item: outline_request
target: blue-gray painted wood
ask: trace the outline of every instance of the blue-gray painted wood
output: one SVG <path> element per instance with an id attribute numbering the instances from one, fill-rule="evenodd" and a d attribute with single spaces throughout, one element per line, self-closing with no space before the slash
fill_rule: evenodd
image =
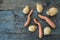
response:
<path id="1" fill-rule="evenodd" d="M 9 10 L 9 11 L 0 11 L 0 40 L 40 40 L 38 36 L 38 28 L 37 31 L 34 32 L 34 33 L 32 33 L 28 31 L 28 27 L 26 28 L 23 26 L 25 22 L 27 20 L 27 15 L 25 15 L 23 14 L 22 10 Z M 56 26 L 57 26 L 55 30 L 54 29 L 52 29 L 52 34 L 48 36 L 45 36 L 42 38 L 42 40 L 60 40 L 60 11 L 58 13 L 56 16 L 53 17 L 48 17 L 51 19 L 55 22 Z M 32 21 L 31 22 L 30 25 L 33 25 L 35 23 L 33 22 L 33 18 L 36 17 L 42 25 L 43 29 L 45 26 L 49 26 L 44 20 L 42 20 L 37 16 L 38 14 L 36 10 L 35 9 L 33 15 L 31 16 Z M 44 11 L 42 14 L 42 15 L 46 15 L 47 16 L 46 13 L 47 10 Z M 59 9 L 60 10 L 60 9 Z"/>
<path id="2" fill-rule="evenodd" d="M 0 0 L 0 10 L 5 10 L 18 9 L 22 9 L 27 5 L 31 6 L 30 7 L 30 8 L 35 9 L 35 5 L 36 3 L 40 3 L 46 7 L 47 4 L 51 6 L 51 5 L 55 6 L 60 7 L 60 0 Z M 33 6 L 32 7 L 32 5 L 33 5 Z"/>
<path id="3" fill-rule="evenodd" d="M 56 40 L 60 40 L 60 0 L 11 0 L 13 1 L 9 0 L 2 0 L 4 1 L 1 0 L 0 3 L 1 7 L 0 5 L 0 10 L 4 10 L 5 11 L 0 11 L 0 40 Z M 55 30 L 53 28 L 52 30 L 52 34 L 48 36 L 45 36 L 41 39 L 38 37 L 38 28 L 37 31 L 33 32 L 35 33 L 32 33 L 28 31 L 28 27 L 26 28 L 25 29 L 24 24 L 27 19 L 27 15 L 24 15 L 22 11 L 23 7 L 25 7 L 25 5 L 29 5 L 31 9 L 34 9 L 34 12 L 32 16 L 31 15 L 32 22 L 31 20 L 30 25 L 33 25 L 34 24 L 33 19 L 35 16 L 39 21 L 39 23 L 40 21 L 43 27 L 43 30 L 45 26 L 49 26 L 45 21 L 40 19 L 37 15 L 38 15 L 38 13 L 35 9 L 35 3 L 38 3 L 36 2 L 43 4 L 44 8 L 45 8 L 42 14 L 43 15 L 48 16 L 46 15 L 46 11 L 51 7 L 54 6 L 58 8 L 59 10 L 58 14 L 56 16 L 52 17 L 47 16 L 53 21 L 54 21 L 54 22 L 56 25 L 57 26 Z M 11 9 L 21 9 L 19 10 L 9 10 Z M 32 7 L 32 5 L 33 5 L 33 6 Z"/>

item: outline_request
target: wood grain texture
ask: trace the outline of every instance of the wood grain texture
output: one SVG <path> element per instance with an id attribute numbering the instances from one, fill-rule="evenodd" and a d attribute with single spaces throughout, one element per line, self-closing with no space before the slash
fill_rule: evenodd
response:
<path id="1" fill-rule="evenodd" d="M 49 5 L 53 6 L 51 5 L 55 6 L 60 7 L 60 0 L 0 0 L 0 6 L 1 4 L 0 9 L 1 10 L 5 10 L 18 9 L 23 9 L 24 7 L 24 6 L 28 5 L 33 9 L 35 9 L 35 5 L 37 2 L 42 4 L 43 5 L 45 6 L 43 7 L 48 7 L 45 5 Z M 32 7 L 32 5 L 33 5 L 33 6 Z"/>
<path id="2" fill-rule="evenodd" d="M 46 26 L 49 26 L 44 20 L 41 20 L 40 18 L 39 19 L 37 15 L 38 15 L 37 11 L 35 10 L 35 3 L 39 2 L 38 3 L 42 3 L 44 5 L 44 8 L 46 8 L 45 10 L 43 11 L 42 15 L 44 15 L 47 16 L 46 13 L 47 10 L 46 9 L 49 9 L 49 7 L 51 7 L 52 5 L 58 8 L 59 10 L 58 14 L 55 16 L 54 17 L 50 17 L 48 16 L 50 19 L 52 19 L 52 21 L 54 21 L 57 27 L 56 28 L 55 30 L 52 29 L 53 32 L 52 33 L 50 36 L 44 36 L 42 40 L 60 40 L 60 0 L 13 0 L 11 1 L 11 0 L 4 0 L 2 1 L 2 0 L 0 1 L 0 4 L 1 6 L 0 6 L 0 10 L 5 10 L 5 11 L 0 11 L 0 40 L 41 40 L 38 36 L 38 28 L 36 32 L 32 33 L 28 31 L 28 28 L 25 28 L 23 25 L 24 25 L 25 22 L 27 20 L 27 15 L 24 15 L 22 11 L 23 7 L 26 5 L 29 5 L 31 7 L 31 9 L 34 9 L 34 12 L 32 17 L 32 19 L 35 17 L 39 20 L 39 22 L 41 22 L 41 24 L 42 24 L 43 28 Z M 33 21 L 31 21 L 30 25 L 35 23 Z M 18 10 L 14 10 L 14 9 L 18 9 Z M 50 4 L 50 5 L 47 5 L 47 4 Z M 11 9 L 13 9 L 12 11 Z M 32 6 L 32 5 L 34 5 Z M 19 9 L 21 9 L 19 10 Z M 47 7 L 47 8 L 46 7 Z"/>
<path id="3" fill-rule="evenodd" d="M 25 15 L 22 13 L 22 10 L 9 10 L 9 11 L 0 11 L 0 40 L 41 40 L 38 36 L 38 28 L 36 32 L 32 33 L 28 31 L 28 28 L 25 28 L 23 25 L 24 25 L 25 22 L 27 20 L 27 15 Z M 52 29 L 53 32 L 52 33 L 50 36 L 45 36 L 42 38 L 42 40 L 60 40 L 60 11 L 58 13 L 55 17 L 48 17 L 54 21 L 57 27 L 56 27 L 56 29 L 54 30 Z M 41 20 L 40 18 L 37 17 L 38 14 L 37 13 L 35 9 L 33 14 L 33 13 L 32 20 L 34 17 L 37 18 L 42 25 L 44 29 L 45 26 L 50 26 L 44 20 Z M 31 21 L 30 25 L 35 23 L 33 21 Z M 42 15 L 47 15 L 45 14 L 46 10 L 43 13 Z M 60 10 L 60 9 L 59 9 Z"/>

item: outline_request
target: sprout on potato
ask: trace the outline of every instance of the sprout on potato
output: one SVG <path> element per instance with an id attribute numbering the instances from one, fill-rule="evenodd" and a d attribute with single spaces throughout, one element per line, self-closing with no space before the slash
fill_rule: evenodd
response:
<path id="1" fill-rule="evenodd" d="M 46 14 L 50 16 L 53 16 L 57 14 L 58 13 L 58 9 L 54 7 L 53 7 L 49 9 Z"/>

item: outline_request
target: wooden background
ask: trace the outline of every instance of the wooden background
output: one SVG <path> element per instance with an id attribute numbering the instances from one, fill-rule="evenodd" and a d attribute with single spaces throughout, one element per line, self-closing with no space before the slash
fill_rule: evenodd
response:
<path id="1" fill-rule="evenodd" d="M 58 0 L 2 0 L 4 1 L 1 0 L 0 3 L 1 7 L 0 5 L 0 11 L 1 9 L 0 14 L 0 40 L 56 40 L 60 40 L 60 1 Z M 54 6 L 58 8 L 59 10 L 58 14 L 56 16 L 52 17 L 47 16 L 53 21 L 54 21 L 54 22 L 56 25 L 57 26 L 55 30 L 53 28 L 52 30 L 52 34 L 48 36 L 45 36 L 41 39 L 38 37 L 38 28 L 37 31 L 33 32 L 35 33 L 32 33 L 28 31 L 28 27 L 26 28 L 23 26 L 25 22 L 27 19 L 27 15 L 24 15 L 22 11 L 22 10 L 25 5 L 29 5 L 31 9 L 34 9 L 34 12 L 32 16 L 31 15 L 32 22 L 31 20 L 30 25 L 33 25 L 34 24 L 33 19 L 34 17 L 38 19 L 39 21 L 40 22 L 41 22 L 43 28 L 43 30 L 45 26 L 49 26 L 45 21 L 40 19 L 37 15 L 38 15 L 38 13 L 35 9 L 35 3 L 38 3 L 36 2 L 43 4 L 44 8 L 44 10 L 42 14 L 43 15 L 48 16 L 46 15 L 46 11 L 51 7 Z M 2 10 L 3 10 L 3 11 L 2 12 Z"/>
<path id="2" fill-rule="evenodd" d="M 58 0 L 0 0 L 0 8 L 1 10 L 14 9 L 23 9 L 23 6 L 24 8 L 27 4 L 28 5 L 32 8 L 35 9 L 35 5 L 36 3 L 40 3 L 46 7 L 47 4 L 55 6 L 60 7 L 60 1 Z"/>

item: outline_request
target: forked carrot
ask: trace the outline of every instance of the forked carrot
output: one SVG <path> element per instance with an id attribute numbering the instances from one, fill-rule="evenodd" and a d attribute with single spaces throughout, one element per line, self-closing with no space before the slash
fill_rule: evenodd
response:
<path id="1" fill-rule="evenodd" d="M 39 16 L 38 14 L 39 18 L 43 19 L 53 28 L 57 27 L 56 26 L 52 20 L 45 16 L 39 14 Z"/>

